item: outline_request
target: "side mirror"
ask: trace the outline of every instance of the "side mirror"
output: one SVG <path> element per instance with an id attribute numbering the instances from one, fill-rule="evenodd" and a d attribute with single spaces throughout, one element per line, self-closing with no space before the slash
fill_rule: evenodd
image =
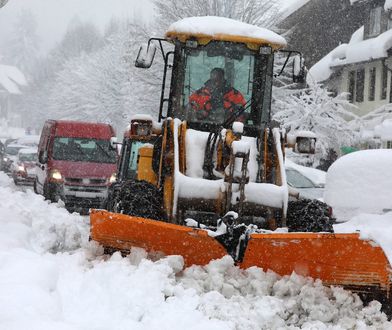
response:
<path id="1" fill-rule="evenodd" d="M 140 48 L 135 62 L 135 66 L 141 68 L 150 68 L 153 62 L 156 51 L 156 49 L 155 45 L 151 44 L 143 44 Z"/>
<path id="2" fill-rule="evenodd" d="M 47 151 L 40 151 L 39 154 L 39 162 L 42 164 L 46 164 L 48 159 L 48 156 Z"/>
<path id="3" fill-rule="evenodd" d="M 117 149 L 116 146 L 118 144 L 117 139 L 117 137 L 111 137 L 110 140 L 110 147 L 112 150 L 116 150 Z"/>
<path id="4" fill-rule="evenodd" d="M 302 58 L 300 55 L 296 55 L 293 59 L 293 82 L 296 83 L 305 83 L 306 79 L 306 72 L 303 59 Z"/>
<path id="5" fill-rule="evenodd" d="M 308 137 L 297 137 L 295 147 L 295 152 L 303 154 L 315 154 L 315 152 L 316 138 Z"/>

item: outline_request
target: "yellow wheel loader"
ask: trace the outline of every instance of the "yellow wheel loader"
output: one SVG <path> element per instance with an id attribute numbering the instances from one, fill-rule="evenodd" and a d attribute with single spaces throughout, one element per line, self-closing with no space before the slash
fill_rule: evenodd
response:
<path id="1" fill-rule="evenodd" d="M 111 186 L 105 210 L 90 210 L 91 239 L 98 242 L 108 251 L 128 251 L 133 247 L 145 248 L 151 255 L 182 255 L 186 266 L 201 265 L 230 254 L 241 269 L 256 266 L 285 276 L 295 272 L 300 275 L 321 279 L 325 285 L 337 285 L 353 290 L 366 300 L 378 299 L 387 307 L 391 302 L 391 268 L 383 250 L 372 241 L 359 238 L 359 234 L 334 234 L 327 206 L 317 201 L 289 201 L 284 164 L 285 132 L 271 120 L 270 110 L 273 77 L 274 54 L 286 46 L 285 40 L 271 31 L 228 19 L 216 17 L 196 17 L 182 20 L 172 25 L 164 38 L 151 38 L 146 46 L 141 47 L 135 65 L 147 69 L 153 62 L 157 43 L 164 60 L 163 82 L 158 121 L 146 115 L 134 115 L 124 136 L 116 183 Z M 213 72 L 219 72 L 224 79 L 225 93 L 207 89 Z M 293 69 L 294 82 L 303 80 L 301 61 L 296 52 L 286 51 L 288 58 L 296 53 Z M 166 41 L 173 49 L 167 50 Z"/>

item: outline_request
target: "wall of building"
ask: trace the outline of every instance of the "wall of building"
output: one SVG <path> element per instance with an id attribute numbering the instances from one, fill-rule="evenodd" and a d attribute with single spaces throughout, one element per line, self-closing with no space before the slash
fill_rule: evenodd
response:
<path id="1" fill-rule="evenodd" d="M 342 91 L 349 92 L 349 76 L 350 72 L 354 71 L 356 72 L 364 67 L 365 72 L 364 83 L 364 91 L 363 102 L 356 102 L 356 93 L 357 89 L 355 89 L 355 93 L 353 96 L 353 102 L 351 102 L 359 108 L 355 113 L 356 115 L 362 116 L 383 105 L 390 103 L 391 93 L 391 72 L 387 71 L 387 79 L 386 98 L 384 99 L 381 98 L 382 90 L 382 77 L 383 65 L 381 60 L 360 64 L 352 65 L 345 67 L 341 70 L 340 78 L 340 86 L 339 90 Z M 374 101 L 369 100 L 371 78 L 370 80 L 370 71 L 372 68 L 376 68 L 375 90 Z"/>

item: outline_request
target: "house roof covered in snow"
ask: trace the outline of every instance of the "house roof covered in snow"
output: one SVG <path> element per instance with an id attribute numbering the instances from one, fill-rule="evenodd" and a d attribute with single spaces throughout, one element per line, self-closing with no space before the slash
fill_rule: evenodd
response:
<path id="1" fill-rule="evenodd" d="M 20 94 L 21 92 L 19 88 L 21 86 L 26 86 L 27 82 L 25 77 L 23 73 L 17 68 L 13 66 L 5 65 L 1 65 L 0 63 L 0 88 L 2 87 L 4 89 L 9 93 L 12 94 Z"/>
<path id="2" fill-rule="evenodd" d="M 388 30 L 374 38 L 364 39 L 364 26 L 363 26 L 354 32 L 348 44 L 342 44 L 334 49 L 312 67 L 309 71 L 309 75 L 308 79 L 319 82 L 327 80 L 333 72 L 333 69 L 340 66 L 357 63 L 370 61 L 388 57 L 387 51 L 392 48 L 392 29 Z"/>
<path id="3" fill-rule="evenodd" d="M 193 17 L 185 18 L 171 25 L 166 33 L 166 37 L 170 39 L 177 39 L 184 41 L 190 38 L 195 38 L 201 41 L 207 42 L 210 40 L 220 40 L 238 42 L 243 42 L 248 44 L 265 45 L 269 45 L 276 50 L 286 46 L 287 44 L 285 39 L 279 35 L 267 29 L 231 19 L 222 17 L 210 16 L 204 16 L 202 17 Z"/>

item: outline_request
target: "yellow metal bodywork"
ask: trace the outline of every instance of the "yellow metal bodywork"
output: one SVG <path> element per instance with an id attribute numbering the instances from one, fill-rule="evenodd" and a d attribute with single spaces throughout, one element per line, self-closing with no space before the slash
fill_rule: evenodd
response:
<path id="1" fill-rule="evenodd" d="M 141 147 L 139 150 L 138 173 L 138 180 L 143 180 L 149 182 L 154 185 L 158 184 L 157 183 L 157 177 L 155 173 L 152 168 L 153 148 L 151 147 Z"/>

